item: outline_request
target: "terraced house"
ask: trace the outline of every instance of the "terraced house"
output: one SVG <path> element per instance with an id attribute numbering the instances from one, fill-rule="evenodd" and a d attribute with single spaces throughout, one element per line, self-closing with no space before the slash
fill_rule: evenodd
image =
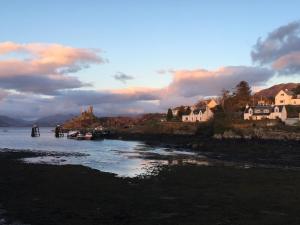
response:
<path id="1" fill-rule="evenodd" d="M 191 112 L 187 115 L 183 115 L 182 117 L 182 121 L 185 122 L 203 122 L 207 121 L 212 118 L 213 118 L 213 114 L 214 115 L 211 109 L 207 106 L 206 107 L 198 108 L 191 110 Z"/>
<path id="2" fill-rule="evenodd" d="M 244 120 L 253 120 L 274 119 L 279 119 L 284 122 L 288 125 L 298 124 L 300 120 L 300 95 L 296 95 L 293 91 L 285 90 L 280 90 L 275 97 L 275 104 L 269 105 L 259 104 L 255 106 L 251 106 L 247 105 L 244 114 Z"/>
<path id="3" fill-rule="evenodd" d="M 251 106 L 247 105 L 244 114 L 244 120 L 253 120 L 272 119 L 279 119 L 283 121 L 286 121 L 287 119 L 287 111 L 285 106 L 283 105 L 279 106 L 273 105 L 260 105 L 249 107 Z"/>

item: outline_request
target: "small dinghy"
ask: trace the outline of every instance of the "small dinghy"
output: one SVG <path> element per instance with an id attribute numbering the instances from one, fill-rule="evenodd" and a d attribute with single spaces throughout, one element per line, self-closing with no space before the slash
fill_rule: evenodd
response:
<path id="1" fill-rule="evenodd" d="M 86 141 L 87 140 L 92 140 L 93 138 L 93 134 L 90 132 L 88 132 L 84 135 Z"/>
<path id="2" fill-rule="evenodd" d="M 76 139 L 78 135 L 80 132 L 78 131 L 70 131 L 69 133 L 68 131 L 67 138 L 73 139 Z"/>

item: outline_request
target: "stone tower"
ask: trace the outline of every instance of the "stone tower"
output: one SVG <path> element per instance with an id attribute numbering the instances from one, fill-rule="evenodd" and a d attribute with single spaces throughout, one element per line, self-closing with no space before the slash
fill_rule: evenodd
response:
<path id="1" fill-rule="evenodd" d="M 89 106 L 88 111 L 89 114 L 93 114 L 93 106 Z"/>

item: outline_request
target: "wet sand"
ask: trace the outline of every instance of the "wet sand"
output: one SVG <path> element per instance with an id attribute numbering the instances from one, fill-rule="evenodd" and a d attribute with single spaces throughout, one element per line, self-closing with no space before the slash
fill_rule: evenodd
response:
<path id="1" fill-rule="evenodd" d="M 26 164 L 17 159 L 25 157 L 33 157 L 36 153 L 24 152 L 0 152 L 0 202 L 2 209 L 6 211 L 3 216 L 8 220 L 20 221 L 24 224 L 40 225 L 69 224 L 81 225 L 98 224 L 162 224 L 245 225 L 275 225 L 300 224 L 300 173 L 297 169 L 275 168 L 254 168 L 244 169 L 235 167 L 182 165 L 163 166 L 153 172 L 155 176 L 150 174 L 134 178 L 122 178 L 106 173 L 80 166 L 60 166 L 41 164 Z"/>

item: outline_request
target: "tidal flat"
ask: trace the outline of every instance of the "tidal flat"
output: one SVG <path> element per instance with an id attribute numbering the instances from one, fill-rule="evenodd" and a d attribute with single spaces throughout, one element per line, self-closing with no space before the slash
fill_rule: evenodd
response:
<path id="1" fill-rule="evenodd" d="M 252 145 L 248 149 L 235 143 L 238 155 L 243 154 L 252 155 L 251 161 L 259 160 L 273 154 L 287 160 L 268 161 L 269 167 L 249 167 L 225 166 L 216 164 L 205 166 L 187 164 L 167 165 L 159 166 L 145 174 L 134 177 L 119 177 L 114 174 L 101 171 L 78 165 L 62 165 L 32 164 L 24 163 L 21 158 L 39 156 L 43 153 L 4 151 L 0 153 L 0 200 L 2 215 L 8 225 L 12 221 L 21 221 L 20 224 L 44 225 L 65 224 L 84 225 L 95 224 L 134 224 L 138 225 L 149 224 L 176 224 L 231 225 L 283 225 L 300 223 L 300 172 L 297 161 L 299 148 L 297 144 L 288 144 L 285 155 L 281 155 L 277 143 L 273 146 L 269 144 L 268 152 L 264 152 L 260 155 L 258 150 L 254 150 Z M 231 150 L 224 150 L 222 155 L 219 150 L 217 155 L 230 159 Z M 287 166 L 289 158 L 295 158 L 291 167 Z M 272 168 L 272 164 L 277 166 Z"/>

